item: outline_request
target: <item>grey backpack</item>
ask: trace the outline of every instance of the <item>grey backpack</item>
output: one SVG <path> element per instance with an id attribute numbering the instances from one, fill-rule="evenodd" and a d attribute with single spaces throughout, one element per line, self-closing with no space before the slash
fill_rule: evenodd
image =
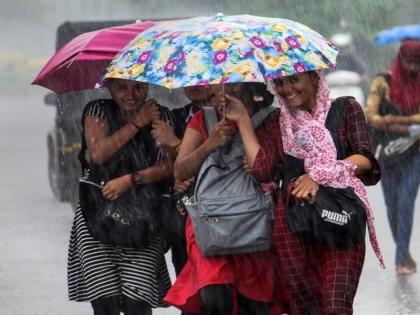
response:
<path id="1" fill-rule="evenodd" d="M 271 242 L 274 202 L 272 193 L 264 193 L 258 180 L 243 167 L 243 158 L 245 153 L 241 137 L 238 133 L 231 143 L 210 154 L 203 163 L 197 176 L 194 194 L 186 205 L 187 210 L 192 220 L 196 240 L 202 252 L 206 256 L 246 253 L 266 250 L 271 247 Z M 208 106 L 204 111 L 208 135 L 218 120 L 214 108 Z M 261 110 L 251 118 L 255 130 L 276 107 L 270 106 Z"/>

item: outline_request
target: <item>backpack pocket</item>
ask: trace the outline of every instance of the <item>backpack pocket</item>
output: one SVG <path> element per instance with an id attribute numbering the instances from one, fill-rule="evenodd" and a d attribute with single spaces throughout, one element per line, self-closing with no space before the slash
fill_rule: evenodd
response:
<path id="1" fill-rule="evenodd" d="M 198 203 L 187 205 L 188 211 L 192 219 L 196 241 L 205 256 L 211 256 L 246 253 L 268 250 L 271 246 L 271 240 L 273 217 L 273 200 L 270 194 L 254 194 L 246 196 L 241 196 L 225 198 L 202 200 Z"/>

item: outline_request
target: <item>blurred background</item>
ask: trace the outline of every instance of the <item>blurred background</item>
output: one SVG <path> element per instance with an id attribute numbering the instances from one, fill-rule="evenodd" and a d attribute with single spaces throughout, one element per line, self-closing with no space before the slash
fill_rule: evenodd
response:
<path id="1" fill-rule="evenodd" d="M 90 306 L 86 303 L 67 302 L 66 264 L 68 240 L 73 213 L 70 203 L 60 202 L 53 193 L 49 183 L 49 156 L 47 138 L 50 131 L 56 127 L 57 106 L 45 106 L 44 97 L 49 91 L 29 84 L 55 50 L 57 43 L 57 29 L 63 22 L 131 20 L 154 18 L 158 19 L 211 15 L 220 12 L 227 14 L 249 14 L 292 19 L 305 24 L 329 38 L 335 33 L 350 33 L 352 38 L 352 49 L 367 64 L 367 75 L 370 80 L 376 73 L 385 71 L 398 49 L 397 45 L 375 46 L 374 41 L 375 34 L 382 29 L 403 24 L 420 24 L 420 0 L 228 0 L 153 0 L 148 1 L 132 0 L 71 0 L 40 0 L 34 1 L 12 0 L 1 0 L 0 23 L 0 148 L 0 314 L 28 315 L 91 314 Z M 382 271 L 369 247 L 359 290 L 355 302 L 355 314 L 369 315 L 384 314 L 420 314 L 420 275 L 416 274 L 408 278 L 396 278 L 394 267 L 394 247 L 386 218 L 381 188 L 377 186 L 369 188 L 369 194 L 376 211 L 379 239 L 383 248 L 387 269 Z M 411 251 L 415 259 L 420 260 L 419 202 L 418 197 Z M 158 310 L 153 314 L 179 314 L 175 309 Z"/>
<path id="2" fill-rule="evenodd" d="M 30 81 L 54 50 L 56 28 L 65 21 L 108 20 L 186 17 L 214 14 L 221 11 L 225 14 L 250 14 L 293 19 L 309 26 L 327 37 L 339 32 L 349 32 L 353 35 L 354 49 L 366 60 L 371 74 L 382 71 L 396 51 L 396 47 L 377 47 L 372 43 L 376 32 L 388 27 L 403 24 L 414 24 L 419 22 L 420 10 L 420 0 L 318 0 L 314 1 L 300 0 L 261 0 L 257 1 L 239 0 L 214 0 L 210 1 L 198 0 L 156 0 L 150 1 L 128 0 L 92 0 L 88 1 L 78 0 L 67 1 L 61 0 L 39 0 L 35 2 L 19 0 L 1 0 L 0 23 L 2 31 L 0 46 L 0 93 L 10 93 L 18 89 L 22 94 L 22 87 L 26 91 L 30 89 L 28 84 L 21 84 Z"/>

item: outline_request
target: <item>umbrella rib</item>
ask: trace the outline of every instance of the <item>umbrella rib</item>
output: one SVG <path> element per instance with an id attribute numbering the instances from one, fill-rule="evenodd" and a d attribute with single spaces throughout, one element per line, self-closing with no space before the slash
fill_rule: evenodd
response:
<path id="1" fill-rule="evenodd" d="M 66 66 L 67 69 L 70 68 L 70 67 L 73 63 L 75 60 L 75 58 L 72 58 L 68 63 Z"/>

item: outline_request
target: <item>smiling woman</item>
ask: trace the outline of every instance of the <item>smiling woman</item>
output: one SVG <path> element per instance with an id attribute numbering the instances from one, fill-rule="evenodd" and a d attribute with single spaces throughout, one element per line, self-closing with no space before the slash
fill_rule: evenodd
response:
<path id="1" fill-rule="evenodd" d="M 148 89 L 148 85 L 145 83 L 134 81 L 128 80 L 114 79 L 110 79 L 106 81 L 112 97 L 122 111 L 126 113 L 127 116 L 131 116 L 135 114 L 135 110 L 139 108 L 141 104 L 145 102 L 147 95 Z M 135 123 L 134 120 L 130 120 Z"/>
<path id="2" fill-rule="evenodd" d="M 68 269 L 69 296 L 72 301 L 90 301 L 96 315 L 112 314 L 117 315 L 124 309 L 125 314 L 150 314 L 152 307 L 164 306 L 163 298 L 171 284 L 166 266 L 164 255 L 167 249 L 166 243 L 162 234 L 163 228 L 158 223 L 162 203 L 159 183 L 172 176 L 172 168 L 169 160 L 158 161 L 158 151 L 150 133 L 152 121 L 158 119 L 160 114 L 158 106 L 153 99 L 146 101 L 148 85 L 140 82 L 118 79 L 112 79 L 107 82 L 107 86 L 112 96 L 112 100 L 99 99 L 86 104 L 82 117 L 84 138 L 82 142 L 81 161 L 88 179 L 80 187 L 80 204 L 76 211 L 70 238 Z M 84 158 L 86 148 L 90 154 L 90 163 Z M 92 181 L 97 185 L 87 185 Z"/>
<path id="3" fill-rule="evenodd" d="M 315 72 L 311 72 L 307 75 L 300 75 L 298 74 L 281 78 L 275 79 L 273 81 L 275 85 L 278 95 L 282 97 L 287 100 L 289 106 L 298 109 L 303 109 L 309 111 L 311 111 L 315 103 L 316 93 L 316 88 L 319 81 L 319 76 Z"/>
<path id="4" fill-rule="evenodd" d="M 303 72 L 295 75 L 274 79 L 274 88 L 278 95 L 280 110 L 280 118 L 270 121 L 267 127 L 270 133 L 263 141 L 259 141 L 250 127 L 249 115 L 238 102 L 230 102 L 227 117 L 237 123 L 246 149 L 247 160 L 254 175 L 263 183 L 272 178 L 273 171 L 278 164 L 288 164 L 282 170 L 282 182 L 291 177 L 294 166 L 286 163 L 293 158 L 302 162 L 302 170 L 291 189 L 291 197 L 297 200 L 298 204 L 316 203 L 320 185 L 342 189 L 350 186 L 362 202 L 362 209 L 366 209 L 370 238 L 373 248 L 381 263 L 383 262 L 374 230 L 372 210 L 367 199 L 364 184 L 371 185 L 376 183 L 380 177 L 379 167 L 371 151 L 367 136 L 366 124 L 361 107 L 352 97 L 331 101 L 326 82 L 319 72 Z M 286 211 L 283 207 L 284 202 L 280 199 L 277 204 L 273 234 L 273 245 L 281 278 L 276 286 L 288 296 L 289 314 L 353 314 L 353 303 L 363 265 L 365 253 L 364 238 L 362 234 L 359 242 L 345 249 L 311 242 L 292 232 L 292 227 L 286 217 Z M 339 126 L 326 127 L 327 118 L 331 112 L 340 123 Z M 361 228 L 365 231 L 365 223 Z"/>

